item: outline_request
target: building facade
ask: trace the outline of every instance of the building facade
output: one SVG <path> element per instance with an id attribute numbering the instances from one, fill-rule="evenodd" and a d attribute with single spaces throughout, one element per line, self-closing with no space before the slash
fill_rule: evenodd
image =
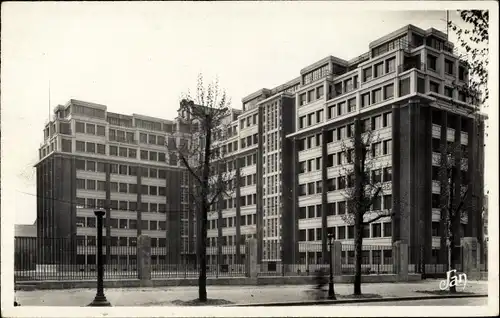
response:
<path id="1" fill-rule="evenodd" d="M 225 123 L 224 149 L 234 160 L 226 163 L 227 171 L 237 171 L 239 181 L 235 191 L 213 206 L 208 216 L 208 264 L 241 264 L 244 260 L 246 238 L 258 238 L 258 258 L 264 262 L 321 264 L 327 252 L 327 234 L 331 233 L 345 244 L 353 244 L 354 227 L 343 220 L 347 210 L 345 190 L 349 182 L 343 168 L 347 163 L 347 154 L 342 147 L 352 136 L 355 121 L 377 136 L 369 154 L 374 163 L 369 174 L 372 180 L 385 183 L 383 195 L 372 206 L 373 213 L 392 211 L 393 217 L 382 218 L 363 229 L 364 244 L 386 246 L 402 239 L 411 246 L 424 246 L 410 251 L 410 263 L 446 263 L 445 219 L 437 164 L 442 144 L 454 143 L 462 145 L 455 160 L 462 163 L 454 181 L 458 190 L 469 186 L 466 211 L 459 230 L 462 236 L 475 236 L 482 242 L 482 210 L 484 158 L 484 116 L 472 111 L 471 99 L 457 87 L 468 82 L 467 70 L 446 35 L 434 29 L 425 30 L 409 25 L 370 43 L 368 52 L 348 61 L 330 56 L 300 70 L 300 76 L 272 89 L 262 89 L 244 98 L 241 110 L 232 110 Z M 74 101 L 56 111 L 56 119 L 47 126 L 37 168 L 39 196 L 38 219 L 38 237 L 94 236 L 92 206 L 108 207 L 106 223 L 107 253 L 113 255 L 113 245 L 134 246 L 137 234 L 146 233 L 157 239 L 158 249 L 153 263 L 171 259 L 165 252 L 181 256 L 171 261 L 185 261 L 196 249 L 196 218 L 189 201 L 189 177 L 175 157 L 169 155 L 164 143 L 172 131 L 183 129 L 178 119 L 171 121 L 137 115 L 127 116 L 107 112 L 105 106 Z M 363 251 L 370 261 L 382 263 L 391 257 L 391 249 Z M 348 259 L 354 256 L 354 251 L 346 251 L 343 256 Z"/>
<path id="2" fill-rule="evenodd" d="M 136 263 L 135 248 L 138 236 L 142 234 L 150 235 L 152 239 L 152 263 L 163 262 L 178 262 L 194 254 L 195 238 L 192 213 L 189 213 L 188 176 L 175 156 L 171 155 L 165 146 L 168 133 L 179 129 L 179 123 L 135 114 L 130 116 L 108 112 L 106 106 L 71 99 L 67 104 L 56 108 L 54 119 L 45 126 L 44 141 L 39 150 L 40 161 L 36 164 L 37 178 L 37 234 L 40 246 L 40 264 L 55 264 L 63 261 L 56 258 L 66 257 L 79 264 L 95 264 L 96 220 L 93 210 L 100 207 L 107 211 L 104 224 L 106 262 Z M 58 247 L 78 251 L 73 255 L 57 253 Z M 62 244 L 75 246 L 59 246 Z"/>

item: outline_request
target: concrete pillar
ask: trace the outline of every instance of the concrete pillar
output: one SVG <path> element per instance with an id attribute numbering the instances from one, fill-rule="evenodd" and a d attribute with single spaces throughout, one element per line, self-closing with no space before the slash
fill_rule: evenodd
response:
<path id="1" fill-rule="evenodd" d="M 408 281 L 408 247 L 407 243 L 404 243 L 400 241 L 396 241 L 398 242 L 393 243 L 393 261 L 394 273 L 398 275 L 398 281 Z"/>
<path id="2" fill-rule="evenodd" d="M 465 237 L 461 239 L 461 246 L 462 272 L 466 273 L 469 279 L 478 279 L 479 275 L 480 267 L 480 249 L 477 237 Z"/>
<path id="3" fill-rule="evenodd" d="M 342 257 L 341 259 L 342 251 L 342 245 L 341 241 L 333 241 L 331 255 L 331 261 L 333 265 L 333 275 L 342 275 Z"/>
<path id="4" fill-rule="evenodd" d="M 138 268 L 137 266 L 138 279 L 140 279 L 142 285 L 151 285 L 151 238 L 146 235 L 139 235 L 137 242 L 137 254 Z"/>
<path id="5" fill-rule="evenodd" d="M 246 242 L 246 253 L 245 262 L 246 272 L 246 276 L 252 278 L 256 278 L 259 270 L 258 263 L 257 243 L 257 239 L 253 238 L 252 239 L 248 239 Z"/>

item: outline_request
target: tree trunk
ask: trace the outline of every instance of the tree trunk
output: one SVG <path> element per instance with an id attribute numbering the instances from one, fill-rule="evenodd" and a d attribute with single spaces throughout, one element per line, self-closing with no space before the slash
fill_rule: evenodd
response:
<path id="1" fill-rule="evenodd" d="M 201 223 L 201 240 L 199 240 L 200 244 L 200 265 L 199 288 L 199 298 L 200 302 L 207 302 L 206 279 L 206 266 L 207 268 L 206 261 L 206 254 L 207 232 L 207 218 L 208 206 L 206 202 L 204 202 L 201 213 L 202 218 Z"/>
<path id="2" fill-rule="evenodd" d="M 452 167 L 450 172 L 449 187 L 449 197 L 448 216 L 449 220 L 448 224 L 449 228 L 448 231 L 449 243 L 448 247 L 449 251 L 448 256 L 449 254 L 449 262 L 450 266 L 449 271 L 455 269 L 455 235 L 458 233 L 455 233 L 455 221 L 456 217 L 454 211 L 454 191 L 455 189 L 454 170 Z M 452 286 L 450 285 L 449 289 L 450 293 L 456 293 L 456 285 Z M 452 272 L 450 278 L 450 282 L 455 280 L 454 275 L 455 277 L 455 272 Z"/>
<path id="3" fill-rule="evenodd" d="M 355 266 L 354 289 L 354 295 L 362 295 L 361 288 L 361 277 L 362 271 L 361 273 L 362 253 L 362 231 L 363 227 L 362 220 L 358 220 L 358 216 L 356 216 L 356 223 L 360 223 L 355 225 L 356 230 L 355 237 Z"/>
<path id="4" fill-rule="evenodd" d="M 202 181 L 201 219 L 200 233 L 197 233 L 202 237 L 198 240 L 200 244 L 199 250 L 200 258 L 199 293 L 199 302 L 207 302 L 206 279 L 206 254 L 207 232 L 207 219 L 209 207 L 208 195 L 210 194 L 209 188 L 211 143 L 211 127 L 212 125 L 210 116 L 208 114 L 205 119 L 205 127 L 206 137 L 204 151 Z"/>

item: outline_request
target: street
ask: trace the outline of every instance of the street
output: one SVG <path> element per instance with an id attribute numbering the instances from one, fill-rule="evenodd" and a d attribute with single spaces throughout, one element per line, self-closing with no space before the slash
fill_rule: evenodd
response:
<path id="1" fill-rule="evenodd" d="M 339 304 L 334 306 L 488 306 L 488 297 L 482 297 L 480 298 L 462 298 L 440 299 L 419 300 L 405 301 L 391 301 L 375 302 L 359 303 Z"/>

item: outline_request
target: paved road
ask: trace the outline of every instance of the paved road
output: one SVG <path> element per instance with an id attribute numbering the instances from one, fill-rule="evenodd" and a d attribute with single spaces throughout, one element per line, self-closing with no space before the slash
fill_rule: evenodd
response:
<path id="1" fill-rule="evenodd" d="M 377 302 L 341 304 L 343 306 L 488 306 L 488 297 L 480 298 L 464 298 L 442 299 L 419 300 L 405 301 L 398 301 L 390 302 L 386 301 L 382 302 Z M 335 306 L 339 306 L 339 304 Z"/>

